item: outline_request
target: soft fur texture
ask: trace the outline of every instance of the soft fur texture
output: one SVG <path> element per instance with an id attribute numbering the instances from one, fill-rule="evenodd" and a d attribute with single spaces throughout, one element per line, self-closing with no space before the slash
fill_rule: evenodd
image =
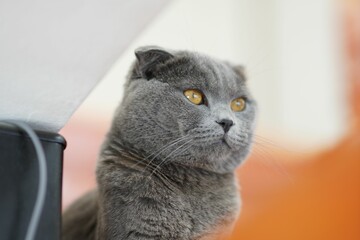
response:
<path id="1" fill-rule="evenodd" d="M 77 201 L 63 215 L 63 240 L 107 239 L 130 240 L 173 240 L 219 239 L 219 233 L 230 227 L 238 215 L 240 202 L 234 171 L 237 166 L 244 160 L 250 149 L 253 133 L 256 109 L 255 102 L 247 90 L 242 67 L 234 67 L 228 63 L 216 60 L 199 53 L 184 51 L 168 51 L 158 47 L 144 47 L 136 50 L 135 54 L 137 58 L 129 74 L 122 103 L 117 110 L 110 130 L 101 152 L 97 170 L 98 188 Z M 200 89 L 206 98 L 203 105 L 194 105 L 182 93 L 188 89 Z M 233 112 L 230 107 L 231 100 L 240 97 L 246 98 L 246 108 L 240 112 Z M 224 119 L 232 120 L 234 124 L 226 133 L 220 123 Z"/>

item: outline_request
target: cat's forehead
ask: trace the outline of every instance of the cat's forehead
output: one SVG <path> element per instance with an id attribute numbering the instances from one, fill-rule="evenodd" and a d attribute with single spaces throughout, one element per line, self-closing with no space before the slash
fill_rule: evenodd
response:
<path id="1" fill-rule="evenodd" d="M 175 59 L 164 67 L 162 76 L 163 80 L 179 88 L 189 88 L 198 89 L 215 95 L 222 96 L 230 95 L 231 97 L 243 94 L 246 94 L 245 79 L 236 73 L 231 65 L 225 62 L 214 59 L 202 54 L 189 52 L 181 52 Z"/>

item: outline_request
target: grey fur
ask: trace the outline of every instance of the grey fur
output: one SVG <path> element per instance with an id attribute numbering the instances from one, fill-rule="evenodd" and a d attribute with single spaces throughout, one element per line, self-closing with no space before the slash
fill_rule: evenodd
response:
<path id="1" fill-rule="evenodd" d="M 247 90 L 242 67 L 234 67 L 229 64 L 198 53 L 185 51 L 169 51 L 156 47 L 144 47 L 136 50 L 135 54 L 137 58 L 129 74 L 123 99 L 115 114 L 112 126 L 102 149 L 97 169 L 98 188 L 78 201 L 65 212 L 63 220 L 63 240 L 107 239 L 176 240 L 217 239 L 217 230 L 231 224 L 238 216 L 240 200 L 233 170 L 246 158 L 251 146 L 255 119 L 256 103 Z M 194 105 L 183 95 L 183 91 L 189 89 L 200 89 L 206 97 L 206 104 Z M 231 101 L 238 97 L 245 97 L 247 105 L 243 112 L 233 112 L 230 107 Z M 223 129 L 217 122 L 223 119 L 230 119 L 235 123 L 225 135 Z"/>

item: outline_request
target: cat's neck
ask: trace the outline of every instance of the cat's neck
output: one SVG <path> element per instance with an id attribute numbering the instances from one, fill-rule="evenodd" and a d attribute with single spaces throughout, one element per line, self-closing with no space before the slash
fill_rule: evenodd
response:
<path id="1" fill-rule="evenodd" d="M 186 165 L 173 162 L 174 163 L 169 163 L 161 167 L 161 172 L 165 174 L 175 181 L 181 184 L 194 184 L 200 188 L 202 185 L 207 186 L 211 182 L 221 182 L 225 180 L 229 180 L 232 181 L 234 174 L 233 172 L 227 173 L 220 173 L 209 170 L 195 166 Z"/>
<path id="2" fill-rule="evenodd" d="M 118 146 L 116 147 L 108 145 L 102 152 L 102 158 L 110 160 L 110 159 L 124 170 L 132 171 L 134 174 L 139 173 L 147 177 L 155 177 L 165 178 L 179 184 L 188 184 L 192 182 L 201 185 L 201 182 L 207 182 L 212 179 L 214 180 L 227 179 L 231 180 L 234 176 L 234 172 L 222 173 L 212 171 L 201 166 L 190 165 L 182 163 L 173 159 L 164 163 L 162 159 L 150 159 L 144 156 L 145 154 L 139 151 L 131 150 Z"/>

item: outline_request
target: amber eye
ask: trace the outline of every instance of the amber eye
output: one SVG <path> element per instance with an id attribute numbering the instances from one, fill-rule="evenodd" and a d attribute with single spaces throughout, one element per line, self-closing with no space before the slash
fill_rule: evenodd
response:
<path id="1" fill-rule="evenodd" d="M 193 89 L 189 89 L 184 91 L 184 94 L 188 100 L 194 104 L 199 105 L 203 103 L 204 102 L 204 98 L 202 92 L 198 90 Z"/>
<path id="2" fill-rule="evenodd" d="M 241 98 L 238 98 L 234 99 L 231 103 L 231 109 L 235 112 L 239 112 L 244 110 L 246 105 L 246 103 L 245 99 L 240 97 Z"/>

